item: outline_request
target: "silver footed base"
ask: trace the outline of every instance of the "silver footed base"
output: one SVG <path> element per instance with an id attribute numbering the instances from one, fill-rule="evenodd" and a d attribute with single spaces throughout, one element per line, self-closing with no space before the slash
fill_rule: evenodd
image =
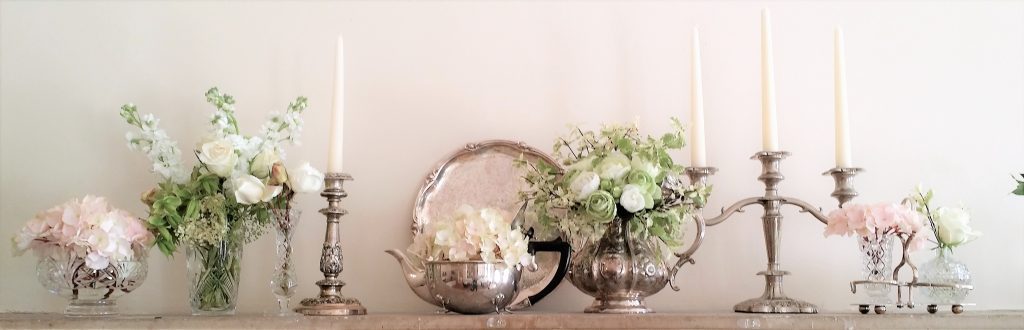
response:
<path id="1" fill-rule="evenodd" d="M 786 297 L 767 298 L 761 297 L 747 300 L 735 305 L 734 311 L 745 313 L 782 313 L 805 314 L 813 314 L 817 313 L 817 307 L 810 303 Z"/>
<path id="2" fill-rule="evenodd" d="M 334 296 L 326 298 L 316 298 L 306 299 L 302 301 L 301 306 L 296 308 L 295 311 L 304 315 L 313 316 L 333 316 L 356 315 L 364 315 L 367 313 L 366 308 L 362 306 L 358 300 L 353 298 L 340 298 Z"/>
<path id="3" fill-rule="evenodd" d="M 584 311 L 586 313 L 624 314 L 640 314 L 655 313 L 652 309 L 646 307 L 646 306 L 642 298 L 607 298 L 605 299 L 595 299 L 591 306 L 587 307 Z"/>

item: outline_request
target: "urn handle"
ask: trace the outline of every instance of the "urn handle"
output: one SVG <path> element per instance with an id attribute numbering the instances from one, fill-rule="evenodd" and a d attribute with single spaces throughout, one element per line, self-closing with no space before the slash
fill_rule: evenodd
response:
<path id="1" fill-rule="evenodd" d="M 694 264 L 695 262 L 692 256 L 700 246 L 703 240 L 705 234 L 706 224 L 701 212 L 697 211 L 692 214 L 697 227 L 697 231 L 694 240 L 689 249 L 681 253 L 675 253 L 678 259 L 674 266 L 671 269 L 669 275 L 669 283 L 671 288 L 675 291 L 679 291 L 681 289 L 677 286 L 676 279 L 676 275 L 682 266 L 687 263 Z"/>

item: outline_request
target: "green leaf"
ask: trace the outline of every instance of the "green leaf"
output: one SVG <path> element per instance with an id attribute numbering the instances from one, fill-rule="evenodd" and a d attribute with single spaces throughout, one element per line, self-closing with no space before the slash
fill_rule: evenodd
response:
<path id="1" fill-rule="evenodd" d="M 675 149 L 682 148 L 683 144 L 683 139 L 679 134 L 671 133 L 666 133 L 662 136 L 661 141 L 666 148 Z"/>
<path id="2" fill-rule="evenodd" d="M 1013 192 L 1013 194 L 1020 195 L 1024 196 L 1024 182 L 1022 182 L 1018 181 L 1018 185 L 1016 189 Z"/>

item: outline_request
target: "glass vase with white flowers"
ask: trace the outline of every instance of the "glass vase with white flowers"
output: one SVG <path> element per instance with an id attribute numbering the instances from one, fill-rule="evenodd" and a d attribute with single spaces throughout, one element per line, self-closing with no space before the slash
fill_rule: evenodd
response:
<path id="1" fill-rule="evenodd" d="M 980 237 L 982 233 L 973 229 L 970 223 L 971 217 L 965 208 L 957 207 L 933 206 L 932 201 L 934 194 L 931 189 L 926 191 L 919 185 L 916 190 L 908 199 L 919 213 L 926 218 L 931 225 L 931 232 L 937 253 L 936 257 L 921 266 L 921 280 L 925 282 L 936 283 L 971 285 L 972 281 L 970 272 L 966 265 L 953 257 L 953 249 L 959 247 Z M 927 295 L 931 298 L 933 303 L 962 304 L 971 290 L 962 288 L 930 287 L 925 289 Z"/>
<path id="2" fill-rule="evenodd" d="M 130 149 L 145 153 L 152 163 L 152 171 L 162 179 L 157 187 L 143 193 L 143 200 L 149 207 L 147 225 L 156 238 L 156 245 L 169 257 L 183 245 L 186 251 L 189 283 L 189 302 L 194 314 L 232 314 L 237 301 L 242 246 L 261 236 L 273 219 L 271 215 L 275 205 L 288 206 L 293 193 L 319 190 L 305 182 L 311 178 L 323 180 L 318 171 L 304 171 L 305 175 L 272 177 L 274 167 L 283 167 L 284 143 L 297 144 L 303 123 L 300 116 L 307 106 L 306 97 L 300 97 L 290 103 L 284 113 L 273 113 L 256 136 L 243 136 L 235 116 L 234 98 L 214 87 L 205 94 L 207 101 L 215 108 L 210 118 L 211 129 L 196 146 L 194 153 L 198 162 L 189 171 L 184 167 L 177 144 L 159 126 L 159 121 L 152 114 L 140 115 L 135 104 L 126 104 L 121 108 L 120 117 L 139 130 L 127 134 Z"/>

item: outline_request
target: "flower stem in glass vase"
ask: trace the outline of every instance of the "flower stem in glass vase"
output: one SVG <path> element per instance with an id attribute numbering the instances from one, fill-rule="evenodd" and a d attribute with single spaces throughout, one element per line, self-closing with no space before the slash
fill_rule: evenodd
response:
<path id="1" fill-rule="evenodd" d="M 290 315 L 295 313 L 289 307 L 290 298 L 296 293 L 294 289 L 297 285 L 297 280 L 292 259 L 292 251 L 293 253 L 292 241 L 293 234 L 301 215 L 301 210 L 290 208 L 279 209 L 272 209 L 273 218 L 273 223 L 276 233 L 276 246 L 277 260 L 274 274 L 272 278 L 271 285 L 272 290 L 278 302 L 279 309 L 278 315 Z"/>

